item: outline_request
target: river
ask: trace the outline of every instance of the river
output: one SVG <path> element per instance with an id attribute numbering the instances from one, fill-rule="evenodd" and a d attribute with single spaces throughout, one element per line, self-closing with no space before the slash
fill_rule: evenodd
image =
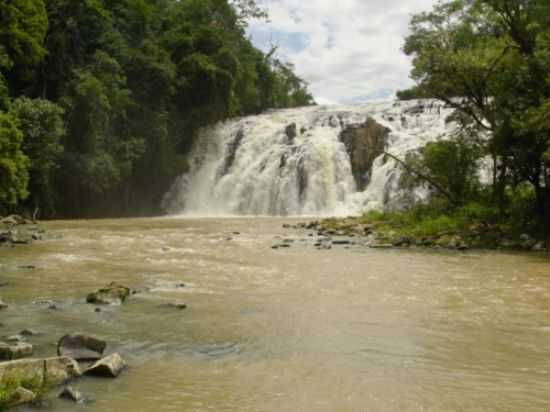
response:
<path id="1" fill-rule="evenodd" d="M 77 331 L 99 336 L 108 342 L 107 352 L 118 351 L 131 366 L 116 380 L 84 378 L 73 385 L 96 400 L 78 408 L 66 401 L 54 400 L 54 411 L 124 412 L 199 411 L 235 412 L 328 411 L 546 411 L 550 409 L 550 259 L 543 255 L 430 252 L 415 250 L 373 250 L 357 247 L 318 251 L 307 242 L 309 232 L 282 230 L 286 218 L 184 219 L 153 219 L 51 222 L 46 224 L 50 239 L 28 247 L 0 248 L 0 280 L 9 284 L 0 289 L 0 294 L 11 306 L 0 315 L 2 335 L 11 335 L 26 327 L 43 333 L 29 340 L 35 345 L 37 356 L 53 356 L 57 339 L 64 334 Z M 115 280 L 132 287 L 150 287 L 149 292 L 132 296 L 123 306 L 106 308 L 98 313 L 83 301 L 87 293 Z M 296 238 L 290 249 L 271 249 L 276 236 Z M 162 307 L 162 302 L 185 301 L 189 307 L 183 311 Z M 54 299 L 59 310 L 51 310 L 33 300 Z M 34 265 L 35 270 L 20 267 Z"/>

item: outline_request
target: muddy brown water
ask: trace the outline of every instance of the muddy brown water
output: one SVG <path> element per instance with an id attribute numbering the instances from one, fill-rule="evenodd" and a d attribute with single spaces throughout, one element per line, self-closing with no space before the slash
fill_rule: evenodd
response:
<path id="1" fill-rule="evenodd" d="M 329 251 L 319 251 L 306 242 L 308 233 L 282 230 L 283 219 L 251 219 L 156 219 L 54 222 L 46 224 L 50 239 L 28 247 L 0 248 L 0 280 L 10 284 L 0 289 L 0 295 L 11 307 L 0 314 L 0 335 L 11 335 L 26 327 L 42 332 L 41 336 L 30 338 L 38 356 L 54 355 L 56 340 L 66 332 L 84 332 L 106 339 L 109 352 L 119 351 L 131 366 L 116 380 L 84 378 L 73 385 L 95 399 L 95 403 L 80 406 L 54 399 L 52 411 L 124 412 L 191 411 L 309 412 L 318 411 L 550 411 L 550 260 L 547 256 L 492 253 L 446 253 L 337 247 Z M 85 295 L 113 280 L 135 287 L 148 287 L 150 291 L 130 298 L 123 306 L 106 308 L 100 314 L 84 302 Z M 290 249 L 271 250 L 276 235 L 297 240 Z M 185 301 L 189 307 L 183 311 L 161 307 L 164 302 Z M 35 300 L 55 300 L 59 310 L 50 310 Z M 32 264 L 36 269 L 19 268 Z"/>

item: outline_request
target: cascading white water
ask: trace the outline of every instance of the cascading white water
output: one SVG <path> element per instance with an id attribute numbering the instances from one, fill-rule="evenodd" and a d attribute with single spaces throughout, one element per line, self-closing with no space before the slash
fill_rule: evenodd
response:
<path id="1" fill-rule="evenodd" d="M 401 170 L 395 161 L 382 154 L 374 161 L 365 190 L 359 192 L 352 171 L 349 150 L 342 141 L 341 133 L 350 126 L 364 124 L 369 117 L 389 130 L 384 150 L 403 160 L 409 151 L 418 149 L 429 142 L 444 139 L 451 133 L 455 126 L 445 121 L 452 110 L 433 100 L 375 103 L 351 106 L 322 106 L 274 111 L 227 122 L 203 131 L 190 156 L 190 171 L 178 179 L 166 196 L 164 204 L 169 213 L 206 216 L 215 215 L 353 215 L 369 209 L 382 209 L 395 203 L 399 197 L 398 178 Z M 416 195 L 422 197 L 422 190 Z"/>

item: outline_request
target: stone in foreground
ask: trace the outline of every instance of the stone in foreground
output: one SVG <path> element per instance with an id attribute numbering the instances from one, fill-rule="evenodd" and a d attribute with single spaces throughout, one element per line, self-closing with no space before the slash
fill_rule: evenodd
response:
<path id="1" fill-rule="evenodd" d="M 30 344 L 22 342 L 18 342 L 11 344 L 0 342 L 0 359 L 5 360 L 13 360 L 20 359 L 25 357 L 32 356 L 33 352 L 33 348 Z"/>
<path id="2" fill-rule="evenodd" d="M 11 408 L 22 405 L 31 403 L 35 401 L 36 397 L 35 393 L 23 387 L 19 387 L 11 394 L 10 398 L 6 402 L 6 407 Z"/>
<path id="3" fill-rule="evenodd" d="M 24 359 L 0 363 L 0 382 L 11 377 L 35 382 L 39 385 L 45 384 L 54 386 L 63 384 L 72 379 L 81 376 L 81 373 L 77 362 L 73 359 L 65 357 L 55 357 L 57 358 L 35 359 Z"/>
<path id="4" fill-rule="evenodd" d="M 93 337 L 80 334 L 73 335 L 64 335 L 59 341 L 57 347 L 57 352 L 59 356 L 64 356 L 72 358 L 79 361 L 97 361 L 101 358 L 106 347 L 106 342 L 102 340 Z"/>
<path id="5" fill-rule="evenodd" d="M 126 287 L 115 282 L 112 283 L 101 289 L 96 292 L 89 294 L 86 299 L 87 303 L 105 305 L 119 305 L 123 303 L 130 294 L 130 289 Z"/>
<path id="6" fill-rule="evenodd" d="M 69 400 L 79 404 L 85 403 L 88 400 L 82 393 L 70 386 L 67 386 L 59 393 L 58 397 L 60 398 Z"/>
<path id="7" fill-rule="evenodd" d="M 85 374 L 90 375 L 104 377 L 108 377 L 115 378 L 126 368 L 126 364 L 119 354 L 115 353 L 100 360 L 93 365 L 85 371 Z"/>

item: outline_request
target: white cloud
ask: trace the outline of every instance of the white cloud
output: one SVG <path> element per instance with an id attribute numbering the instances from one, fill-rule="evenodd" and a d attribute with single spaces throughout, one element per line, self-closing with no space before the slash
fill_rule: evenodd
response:
<path id="1" fill-rule="evenodd" d="M 295 64 L 297 73 L 310 83 L 310 88 L 319 103 L 352 102 L 388 97 L 398 90 L 410 86 L 410 61 L 401 51 L 411 14 L 430 9 L 437 0 L 262 0 L 257 2 L 269 10 L 270 23 L 254 22 L 250 28 L 253 40 L 262 48 L 268 48 L 271 42 L 279 46 L 279 56 Z"/>

